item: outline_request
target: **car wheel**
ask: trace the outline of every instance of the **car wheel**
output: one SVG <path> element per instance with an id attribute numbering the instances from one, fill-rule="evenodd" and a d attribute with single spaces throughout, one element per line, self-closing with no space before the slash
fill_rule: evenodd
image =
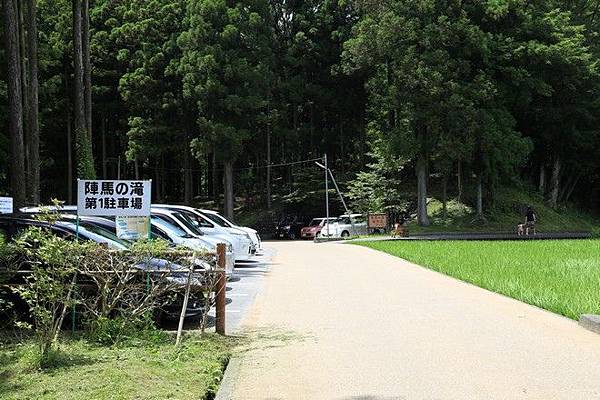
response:
<path id="1" fill-rule="evenodd" d="M 341 237 L 344 238 L 348 238 L 350 235 L 348 231 L 344 231 L 341 233 Z"/>

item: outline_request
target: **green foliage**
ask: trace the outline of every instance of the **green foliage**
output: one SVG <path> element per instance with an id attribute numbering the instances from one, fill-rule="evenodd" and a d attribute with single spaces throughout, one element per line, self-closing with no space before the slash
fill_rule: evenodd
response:
<path id="1" fill-rule="evenodd" d="M 25 262 L 19 265 L 30 269 L 31 273 L 25 276 L 26 284 L 13 289 L 27 303 L 35 328 L 35 332 L 39 347 L 39 366 L 45 366 L 61 326 L 62 321 L 67 308 L 73 306 L 74 277 L 84 253 L 88 251 L 97 244 L 72 241 L 67 241 L 53 234 L 48 229 L 37 227 L 31 227 L 24 231 L 16 241 L 16 251 L 22 255 Z"/>
<path id="2" fill-rule="evenodd" d="M 84 131 L 82 132 L 76 132 L 76 143 L 77 165 L 77 176 L 81 179 L 96 179 L 96 175 L 91 145 L 88 133 Z"/>
<path id="3" fill-rule="evenodd" d="M 105 317 L 100 317 L 89 322 L 87 329 L 87 338 L 93 342 L 108 346 L 117 345 L 125 346 L 143 343 L 160 343 L 165 341 L 167 334 L 163 331 L 157 329 L 151 315 L 147 315 L 140 318 L 131 319 L 120 317 L 109 318 Z"/>
<path id="4" fill-rule="evenodd" d="M 355 180 L 351 181 L 348 187 L 348 196 L 351 201 L 353 210 L 359 211 L 364 213 L 373 212 L 381 212 L 387 210 L 404 210 L 409 209 L 410 196 L 408 196 L 402 182 L 401 175 L 408 161 L 406 158 L 399 157 L 395 158 L 385 148 L 385 142 L 381 139 L 373 142 L 371 146 L 372 150 L 368 155 L 375 161 L 367 166 L 367 170 L 358 173 Z"/>
<path id="5" fill-rule="evenodd" d="M 270 21 L 268 2 L 263 0 L 230 4 L 222 0 L 194 0 L 187 3 L 185 21 L 186 29 L 182 32 L 177 41 L 182 50 L 182 55 L 177 71 L 182 77 L 184 99 L 196 103 L 198 117 L 197 122 L 199 136 L 193 139 L 192 146 L 201 160 L 207 142 L 219 149 L 218 156 L 224 160 L 234 160 L 241 154 L 244 144 L 250 137 L 252 129 L 256 126 L 258 113 L 266 107 L 271 75 L 271 37 L 268 25 Z"/>
<path id="6" fill-rule="evenodd" d="M 206 335 L 201 338 L 187 335 L 180 348 L 175 348 L 171 337 L 164 335 L 160 338 L 135 340 L 130 343 L 124 342 L 117 346 L 106 346 L 91 343 L 84 339 L 62 341 L 60 351 L 52 354 L 52 368 L 41 370 L 35 366 L 36 352 L 35 344 L 26 339 L 19 343 L 2 342 L 0 346 L 0 365 L 0 392 L 5 400 L 41 399 L 46 398 L 76 400 L 84 398 L 99 399 L 117 398 L 159 400 L 171 398 L 184 399 L 204 399 L 213 397 L 235 343 L 231 338 L 214 335 Z"/>
<path id="7" fill-rule="evenodd" d="M 597 283 L 600 278 L 600 242 L 596 240 L 544 240 L 542 241 L 494 241 L 490 242 L 470 241 L 397 241 L 361 242 L 357 244 L 380 250 L 487 289 L 577 320 L 581 314 L 600 314 L 600 295 L 597 289 Z"/>

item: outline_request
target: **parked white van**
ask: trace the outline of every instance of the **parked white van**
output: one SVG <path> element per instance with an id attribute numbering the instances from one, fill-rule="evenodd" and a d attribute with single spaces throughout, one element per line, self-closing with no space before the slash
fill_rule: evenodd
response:
<path id="1" fill-rule="evenodd" d="M 321 237 L 338 238 L 347 238 L 351 236 L 364 235 L 368 233 L 368 228 L 366 219 L 363 214 L 352 214 L 348 215 L 346 214 L 340 216 L 332 222 L 325 224 L 322 228 L 320 233 Z"/>

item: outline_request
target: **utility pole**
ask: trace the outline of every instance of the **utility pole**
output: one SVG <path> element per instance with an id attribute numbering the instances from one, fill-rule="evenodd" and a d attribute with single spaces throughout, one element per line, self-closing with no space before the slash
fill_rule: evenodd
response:
<path id="1" fill-rule="evenodd" d="M 327 155 L 325 152 L 324 157 L 324 163 L 325 169 L 324 167 L 325 179 L 325 187 L 326 209 L 326 223 L 327 237 L 329 238 L 330 231 L 329 228 L 329 205 L 328 184 L 328 164 Z"/>

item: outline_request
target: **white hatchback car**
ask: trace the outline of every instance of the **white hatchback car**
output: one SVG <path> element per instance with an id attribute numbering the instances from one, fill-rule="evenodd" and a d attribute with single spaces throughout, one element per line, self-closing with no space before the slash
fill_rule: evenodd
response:
<path id="1" fill-rule="evenodd" d="M 323 237 L 334 238 L 347 238 L 351 236 L 363 235 L 368 233 L 368 229 L 367 222 L 363 214 L 351 214 L 349 215 L 342 215 L 332 222 L 326 224 L 322 227 L 320 235 Z"/>
<path id="2" fill-rule="evenodd" d="M 253 258 L 255 252 L 255 248 L 249 235 L 245 232 L 236 228 L 226 228 L 215 223 L 206 215 L 198 209 L 192 207 L 177 205 L 153 205 L 153 212 L 165 212 L 182 214 L 190 221 L 194 224 L 194 226 L 185 228 L 187 231 L 189 228 L 192 234 L 194 229 L 199 230 L 209 236 L 224 237 L 233 244 L 235 257 L 235 261 L 247 261 Z"/>
<path id="3" fill-rule="evenodd" d="M 262 251 L 262 243 L 258 232 L 254 229 L 247 227 L 240 226 L 229 220 L 217 212 L 212 210 L 200 209 L 199 211 L 201 212 L 213 222 L 219 225 L 232 231 L 237 230 L 241 230 L 247 233 L 250 237 L 257 253 Z"/>

